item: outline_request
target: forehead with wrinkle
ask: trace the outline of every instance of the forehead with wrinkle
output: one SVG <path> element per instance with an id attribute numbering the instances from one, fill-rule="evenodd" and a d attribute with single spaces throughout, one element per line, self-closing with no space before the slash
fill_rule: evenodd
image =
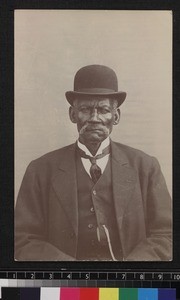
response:
<path id="1" fill-rule="evenodd" d="M 73 102 L 73 106 L 76 107 L 81 105 L 96 106 L 102 106 L 106 105 L 111 106 L 114 108 L 117 108 L 118 104 L 118 101 L 115 99 L 111 99 L 104 97 L 106 98 L 98 97 L 86 97 L 85 99 L 81 98 L 80 99 L 76 98 Z"/>

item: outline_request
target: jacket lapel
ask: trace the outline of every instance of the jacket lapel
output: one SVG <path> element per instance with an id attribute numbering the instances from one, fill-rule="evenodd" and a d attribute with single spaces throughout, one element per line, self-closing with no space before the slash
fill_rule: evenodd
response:
<path id="1" fill-rule="evenodd" d="M 123 150 L 113 142 L 111 142 L 112 160 L 112 175 L 113 193 L 114 199 L 115 209 L 119 230 L 121 230 L 123 217 L 124 214 L 129 202 L 132 198 L 132 194 L 136 179 L 136 176 L 134 171 L 129 165 L 128 160 Z"/>
<path id="2" fill-rule="evenodd" d="M 65 152 L 64 150 L 64 155 L 62 155 L 61 161 L 58 168 L 58 172 L 56 176 L 54 177 L 53 184 L 54 189 L 60 201 L 73 228 L 76 235 L 77 237 L 78 231 L 78 212 L 77 191 L 76 175 L 75 154 L 75 144 L 73 144 L 66 148 Z"/>

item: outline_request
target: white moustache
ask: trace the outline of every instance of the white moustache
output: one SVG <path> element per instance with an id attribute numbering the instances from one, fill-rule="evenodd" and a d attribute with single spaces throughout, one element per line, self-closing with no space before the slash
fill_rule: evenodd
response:
<path id="1" fill-rule="evenodd" d="M 86 123 L 84 126 L 83 125 L 79 132 L 79 135 L 85 134 L 84 133 L 89 125 L 89 124 Z M 110 131 L 110 130 L 104 126 L 103 130 L 104 128 L 104 133 L 106 133 L 109 137 Z"/>
<path id="2" fill-rule="evenodd" d="M 80 129 L 79 134 L 82 135 L 83 134 L 88 126 L 88 124 L 86 124 Z"/>

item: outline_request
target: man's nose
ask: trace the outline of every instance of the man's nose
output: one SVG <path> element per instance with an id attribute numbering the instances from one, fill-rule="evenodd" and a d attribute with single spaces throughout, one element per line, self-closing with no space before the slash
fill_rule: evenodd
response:
<path id="1" fill-rule="evenodd" d="M 94 122 L 99 122 L 100 121 L 98 112 L 96 108 L 92 109 L 89 121 Z"/>

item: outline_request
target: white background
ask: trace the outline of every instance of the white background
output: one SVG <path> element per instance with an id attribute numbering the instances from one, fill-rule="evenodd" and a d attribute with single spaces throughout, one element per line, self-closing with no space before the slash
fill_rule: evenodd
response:
<path id="1" fill-rule="evenodd" d="M 119 90 L 127 91 L 127 98 L 121 108 L 121 120 L 119 125 L 115 126 L 111 137 L 114 140 L 142 150 L 147 153 L 158 158 L 170 192 L 171 192 L 172 160 L 172 51 L 172 11 L 118 11 L 92 10 L 88 11 L 82 10 L 15 10 L 15 17 L 15 199 L 25 170 L 30 161 L 50 151 L 74 142 L 77 138 L 76 125 L 71 123 L 68 116 L 68 109 L 69 105 L 65 97 L 65 91 L 73 89 L 73 81 L 76 71 L 83 66 L 90 64 L 103 64 L 115 69 L 119 82 Z"/>

